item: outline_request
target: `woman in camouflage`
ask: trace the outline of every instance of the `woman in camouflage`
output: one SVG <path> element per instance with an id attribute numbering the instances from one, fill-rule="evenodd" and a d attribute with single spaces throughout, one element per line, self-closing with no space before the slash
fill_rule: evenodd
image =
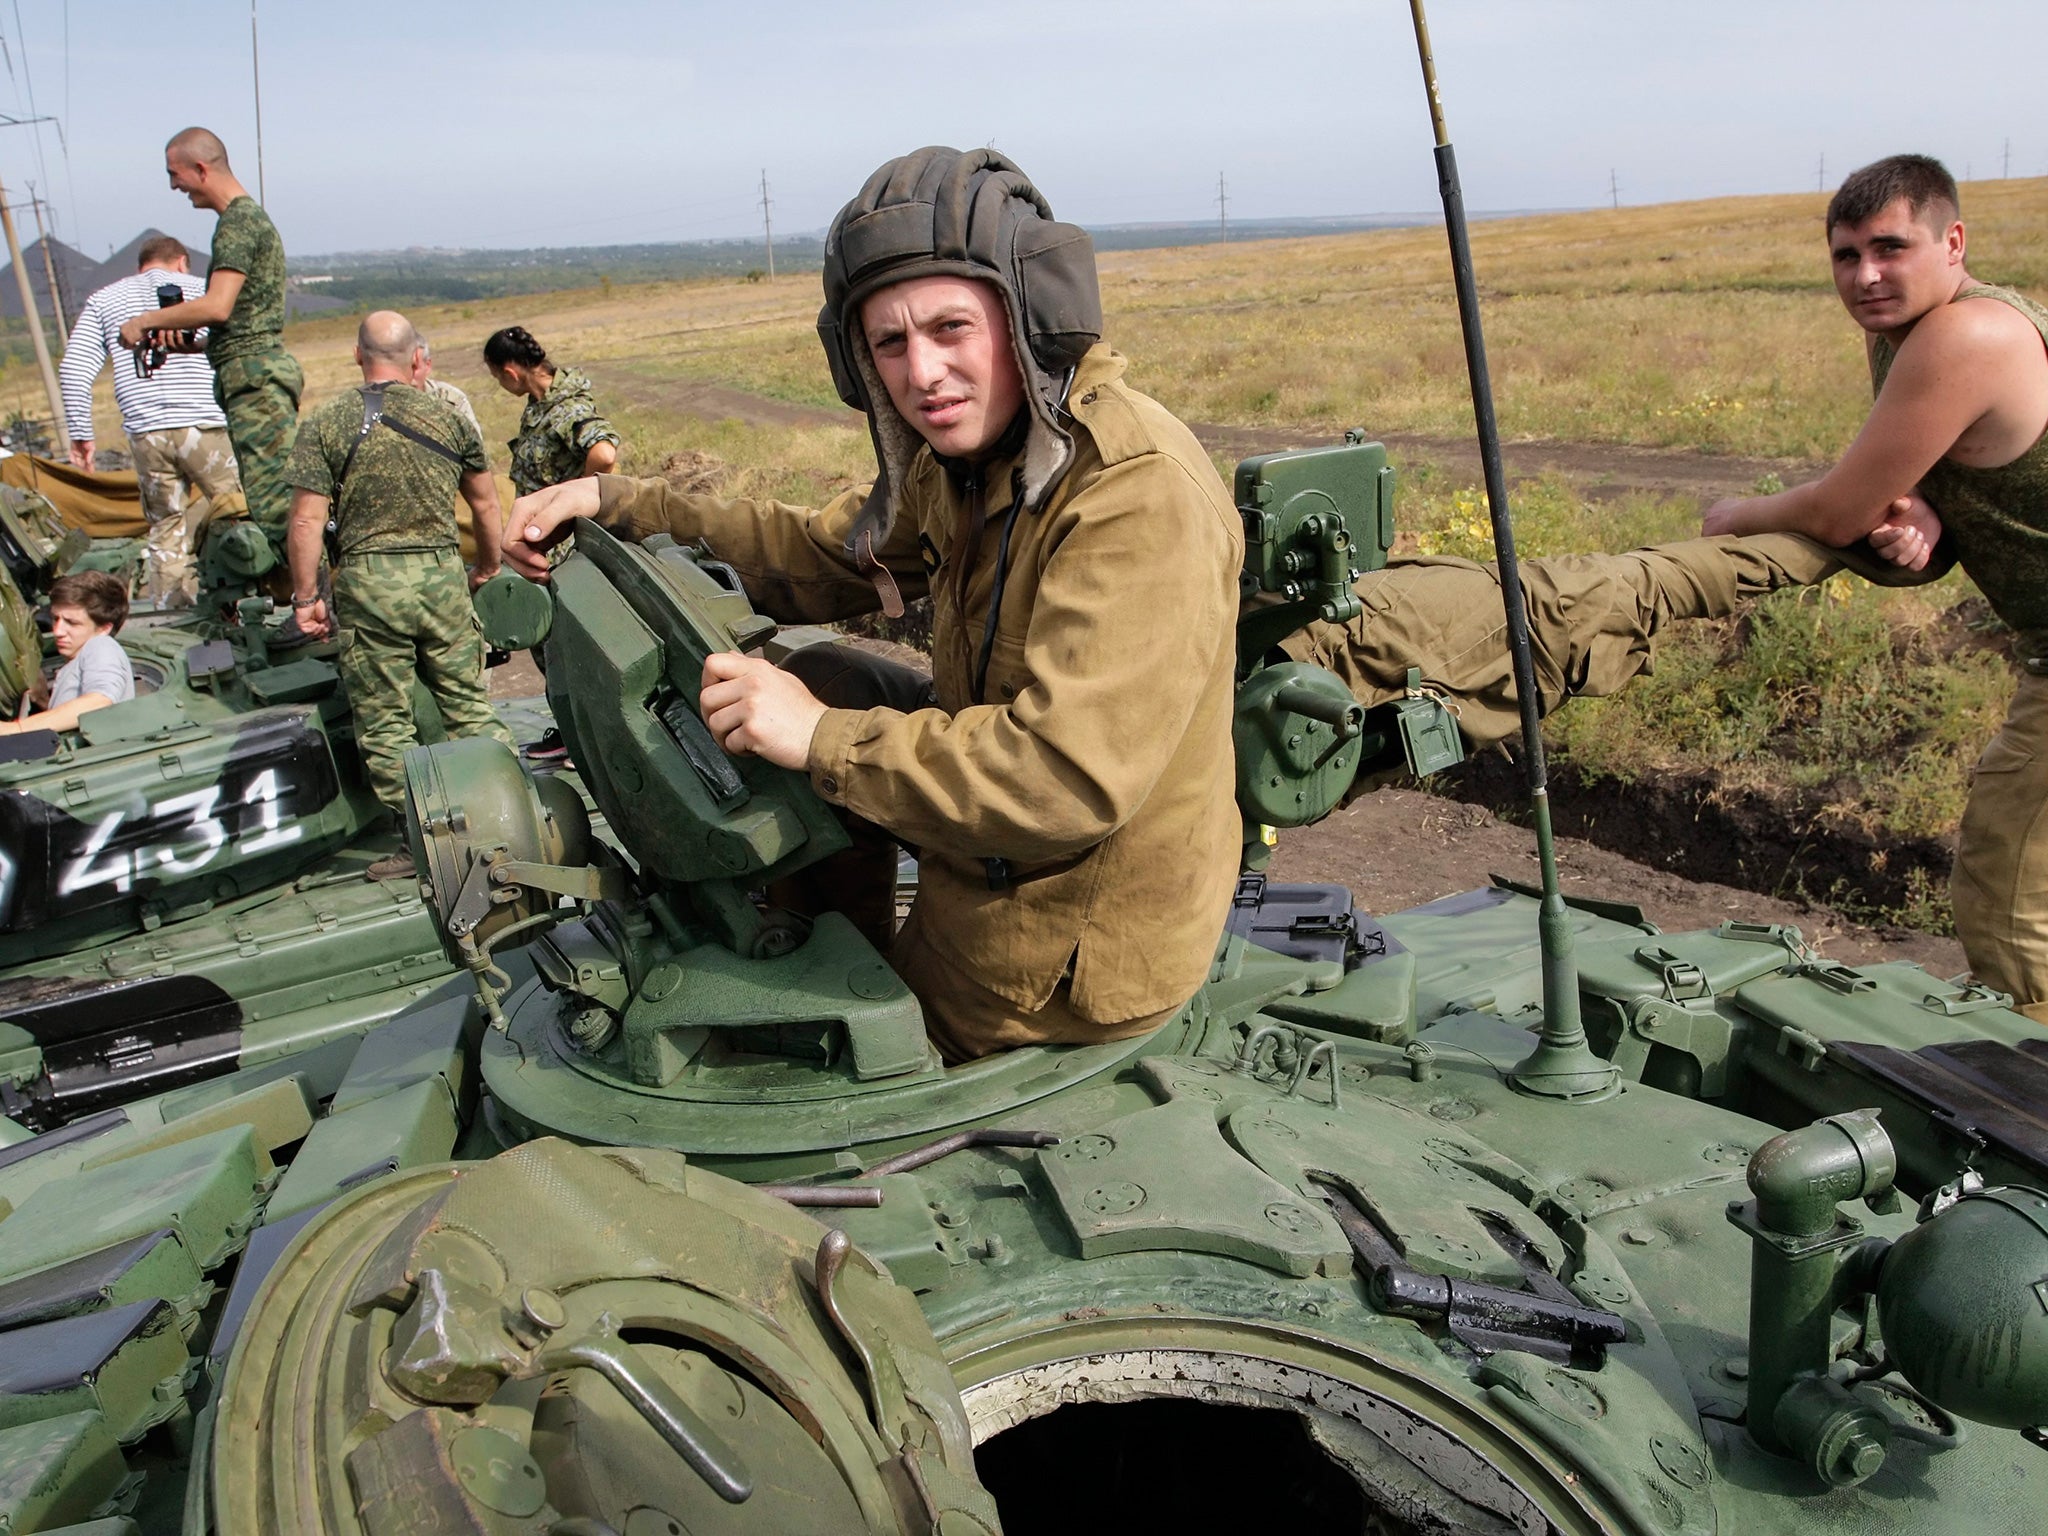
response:
<path id="1" fill-rule="evenodd" d="M 522 327 L 512 326 L 493 333 L 484 345 L 484 361 L 499 385 L 510 393 L 526 397 L 518 433 L 510 442 L 511 458 L 510 476 L 520 496 L 581 476 L 611 472 L 616 466 L 619 436 L 593 402 L 589 378 L 576 369 L 556 367 L 536 340 Z"/>
<path id="2" fill-rule="evenodd" d="M 508 444 L 511 451 L 510 477 L 519 496 L 579 477 L 609 473 L 617 466 L 619 436 L 595 405 L 589 379 L 577 369 L 558 368 L 524 327 L 512 326 L 495 331 L 484 344 L 484 361 L 499 385 L 509 393 L 526 397 L 518 433 Z M 551 724 L 538 741 L 521 749 L 530 760 L 540 762 L 566 761 L 567 755 L 559 730 Z M 532 653 L 537 666 L 542 662 L 538 647 Z"/>

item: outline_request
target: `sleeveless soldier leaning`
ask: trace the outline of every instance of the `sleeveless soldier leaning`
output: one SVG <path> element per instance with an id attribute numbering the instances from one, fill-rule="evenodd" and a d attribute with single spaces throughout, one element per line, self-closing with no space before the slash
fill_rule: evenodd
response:
<path id="1" fill-rule="evenodd" d="M 343 392 L 307 416 L 289 467 L 288 484 L 334 503 L 330 554 L 341 669 L 353 706 L 357 738 L 375 795 L 404 824 L 403 751 L 416 743 L 412 685 L 415 677 L 428 688 L 450 736 L 486 734 L 511 744 L 510 735 L 492 712 L 483 680 L 484 647 L 471 602 L 452 509 L 463 476 L 489 472 L 481 441 L 465 420 L 440 399 L 399 380 Z"/>
<path id="2" fill-rule="evenodd" d="M 2048 432 L 2007 465 L 1978 469 L 1943 456 L 1921 480 L 1921 492 L 1936 508 L 1961 566 L 1982 590 L 1994 613 L 2014 630 L 2014 658 L 2022 668 L 2005 721 L 1976 764 L 1959 831 L 1952 891 L 1956 920 L 1975 970 L 2037 1005 L 2048 996 L 2048 734 Z M 1950 303 L 1981 300 L 2007 304 L 2031 321 L 2048 347 L 2048 309 L 2011 289 L 1975 283 L 1960 288 Z M 1897 350 L 1889 340 L 1879 336 L 1871 348 L 1873 394 L 1881 391 Z"/>
<path id="3" fill-rule="evenodd" d="M 1976 980 L 2013 997 L 2017 1010 L 2048 1024 L 2048 428 L 2048 309 L 2021 294 L 1975 279 L 1955 179 L 1937 159 L 1900 153 L 1861 167 L 1842 182 L 1826 212 L 1828 260 L 1837 294 L 1866 342 L 1875 399 L 1863 429 L 1825 474 L 1778 492 L 1723 500 L 1705 510 L 1703 527 L 1718 534 L 1784 529 L 1811 534 L 1848 553 L 1871 548 L 1906 582 L 1928 581 L 1959 563 L 2012 633 L 2017 682 L 2004 724 L 1975 763 L 1960 824 L 1950 888 L 1957 934 Z"/>

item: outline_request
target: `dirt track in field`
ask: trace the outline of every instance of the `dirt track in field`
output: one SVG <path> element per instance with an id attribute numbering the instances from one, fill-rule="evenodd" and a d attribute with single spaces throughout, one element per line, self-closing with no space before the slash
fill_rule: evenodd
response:
<path id="1" fill-rule="evenodd" d="M 1630 493 L 1696 496 L 1704 500 L 1752 490 L 1760 477 L 1774 473 L 1788 485 L 1817 473 L 1819 466 L 1791 460 L 1719 456 L 1683 449 L 1653 449 L 1616 445 L 1537 441 L 1504 444 L 1502 462 L 1511 480 L 1556 473 L 1576 481 L 1589 497 L 1604 498 Z M 837 425 L 863 430 L 862 417 L 853 411 L 780 401 L 718 384 L 658 377 L 628 357 L 587 368 L 600 392 L 640 407 L 716 420 L 737 419 L 751 425 L 801 427 Z M 1477 481 L 1482 473 L 1476 441 L 1413 434 L 1380 435 L 1395 461 L 1424 461 L 1452 475 Z M 1190 425 L 1204 447 L 1239 458 L 1324 442 L 1314 434 L 1197 422 Z"/>

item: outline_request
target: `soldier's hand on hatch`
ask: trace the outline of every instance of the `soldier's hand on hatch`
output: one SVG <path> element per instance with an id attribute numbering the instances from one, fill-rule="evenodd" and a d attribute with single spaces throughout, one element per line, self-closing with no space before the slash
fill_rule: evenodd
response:
<path id="1" fill-rule="evenodd" d="M 1930 504 L 1917 494 L 1909 494 L 1892 502 L 1884 521 L 1867 536 L 1869 544 L 1884 559 L 1907 570 L 1924 570 L 1941 536 L 1942 526 L 1938 515 Z"/>
<path id="2" fill-rule="evenodd" d="M 467 574 L 468 588 L 472 594 L 501 573 L 502 565 L 494 564 L 488 567 L 478 564 L 468 568 Z"/>
<path id="3" fill-rule="evenodd" d="M 504 560 L 529 581 L 544 582 L 548 576 L 547 550 L 559 540 L 566 525 L 577 517 L 595 517 L 599 509 L 598 480 L 588 477 L 550 486 L 514 501 L 508 515 L 502 551 Z"/>
<path id="4" fill-rule="evenodd" d="M 810 743 L 826 707 L 796 677 L 764 660 L 727 652 L 708 655 L 703 669 L 699 711 L 713 735 L 729 755 L 754 755 L 783 767 L 801 771 L 807 768 Z"/>

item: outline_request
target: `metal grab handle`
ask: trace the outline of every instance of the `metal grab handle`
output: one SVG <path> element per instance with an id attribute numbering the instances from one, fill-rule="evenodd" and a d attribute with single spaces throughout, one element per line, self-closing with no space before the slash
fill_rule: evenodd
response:
<path id="1" fill-rule="evenodd" d="M 725 1502 L 736 1504 L 746 1501 L 754 1490 L 753 1478 L 742 1460 L 677 1394 L 667 1381 L 643 1366 L 620 1340 L 585 1338 L 545 1349 L 537 1362 L 542 1369 L 550 1371 L 579 1366 L 597 1371 L 639 1412 L 642 1417 Z"/>
<path id="2" fill-rule="evenodd" d="M 1348 740 L 1363 733 L 1365 708 L 1353 700 L 1339 700 L 1299 683 L 1286 683 L 1274 693 L 1273 702 L 1277 708 L 1332 726 L 1339 741 Z"/>
<path id="3" fill-rule="evenodd" d="M 1050 1132 L 981 1127 L 954 1133 L 917 1148 L 881 1160 L 868 1167 L 861 1177 L 872 1179 L 920 1168 L 962 1149 L 987 1146 L 1027 1148 L 1042 1148 L 1057 1144 L 1060 1139 L 1058 1134 Z"/>
<path id="4" fill-rule="evenodd" d="M 814 1260 L 814 1288 L 829 1320 L 860 1361 L 869 1391 L 871 1415 L 877 1430 L 887 1436 L 887 1414 L 878 1364 L 872 1351 L 855 1330 L 841 1309 L 836 1292 L 838 1276 L 852 1249 L 851 1240 L 842 1229 L 832 1228 L 821 1241 Z"/>

